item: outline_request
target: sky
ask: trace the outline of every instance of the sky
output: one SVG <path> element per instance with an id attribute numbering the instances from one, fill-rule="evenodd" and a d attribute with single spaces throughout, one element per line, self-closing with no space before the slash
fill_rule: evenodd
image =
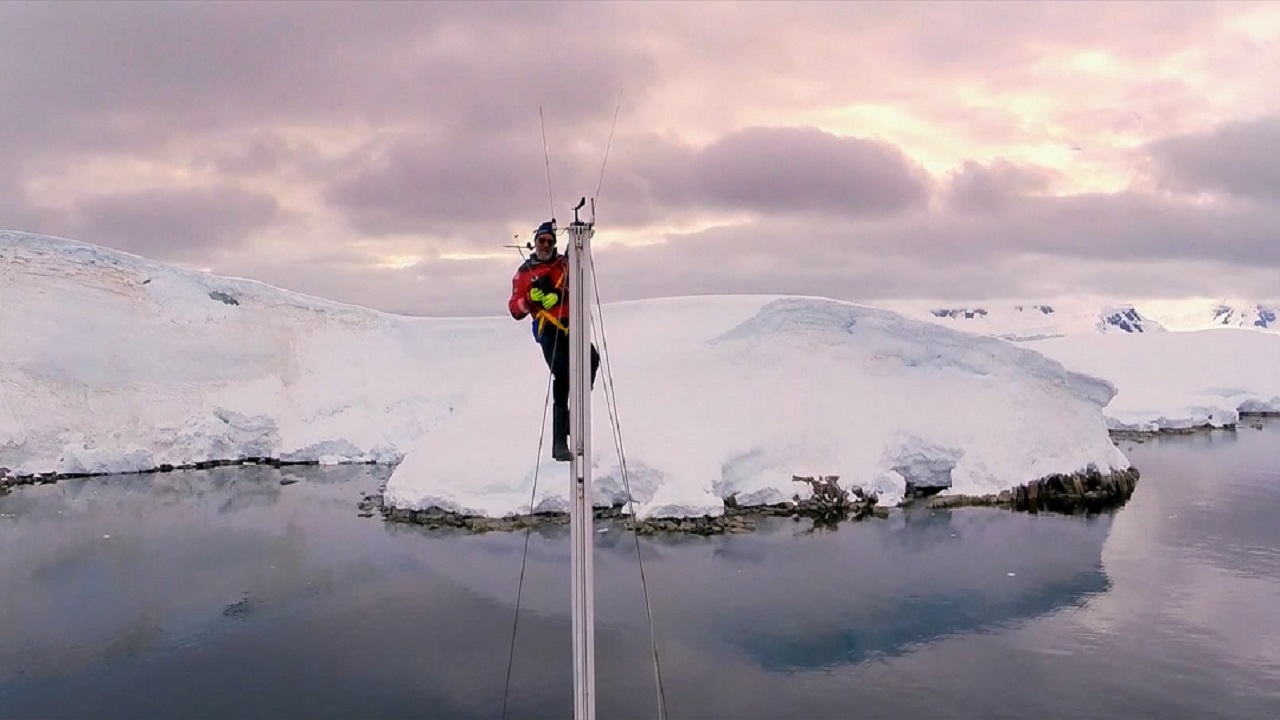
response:
<path id="1" fill-rule="evenodd" d="M 520 244 L 548 217 L 566 224 L 579 197 L 595 197 L 597 278 L 606 301 L 710 293 L 795 293 L 871 302 L 921 299 L 951 302 L 1086 295 L 1147 298 L 1280 296 L 1280 47 L 1280 3 L 1077 2 L 788 2 L 483 3 L 0 2 L 0 227 L 74 238 L 190 268 L 256 279 L 297 291 L 393 312 L 432 315 L 504 315 Z"/>

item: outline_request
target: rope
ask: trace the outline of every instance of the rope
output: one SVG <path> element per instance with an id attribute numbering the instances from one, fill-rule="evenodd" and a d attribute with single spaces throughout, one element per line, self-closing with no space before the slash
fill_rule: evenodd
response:
<path id="1" fill-rule="evenodd" d="M 526 529 L 523 546 L 513 626 L 510 643 L 501 717 L 506 717 L 509 696 L 510 692 L 512 671 L 523 585 L 526 570 L 528 550 L 533 524 L 531 519 Z M 535 469 L 529 505 L 529 514 L 532 518 L 536 496 L 538 476 L 540 470 L 543 445 L 546 433 L 546 420 L 554 374 L 549 371 L 542 418 L 542 424 L 535 463 Z M 560 333 L 557 332 L 553 348 L 553 358 L 558 347 Z"/>
<path id="2" fill-rule="evenodd" d="M 555 205 L 552 193 L 552 187 L 549 160 L 549 154 L 546 137 L 545 124 L 542 107 L 540 105 L 539 112 L 540 124 L 541 128 L 547 179 L 551 215 L 554 219 L 555 213 Z"/>
<path id="3" fill-rule="evenodd" d="M 633 528 L 632 535 L 638 563 L 644 601 L 648 623 L 654 671 L 659 704 L 659 719 L 664 720 L 667 716 L 666 699 L 656 641 L 655 627 L 652 608 L 638 535 L 635 529 L 637 519 L 634 496 L 631 490 L 623 446 L 620 424 L 616 410 L 616 394 L 612 390 L 613 386 L 611 366 L 608 362 L 607 338 L 604 331 L 603 308 L 599 295 L 598 284 L 595 280 L 594 259 L 590 267 L 599 319 L 598 323 L 601 341 L 601 355 L 604 368 L 606 402 L 610 412 L 611 425 L 615 435 L 615 446 L 619 454 L 622 476 L 632 519 Z"/>
<path id="4" fill-rule="evenodd" d="M 613 136 L 622 96 L 622 92 L 620 89 L 618 101 L 616 106 L 612 124 L 607 142 L 599 178 L 596 192 L 594 197 L 597 203 L 599 200 L 605 169 Z"/>
<path id="5" fill-rule="evenodd" d="M 599 284 L 596 278 L 594 258 L 592 258 L 589 269 L 591 274 L 597 312 L 599 333 L 601 342 L 600 352 L 604 373 L 604 383 L 605 395 L 623 480 L 633 526 L 632 534 L 638 565 L 649 631 L 660 720 L 665 720 L 667 716 L 667 706 L 659 656 L 657 648 L 655 626 L 652 607 L 638 534 L 635 529 L 637 516 L 634 496 L 630 485 L 616 400 L 603 317 L 603 306 L 599 293 Z M 601 168 L 596 194 L 598 202 L 621 101 L 620 91 Z"/>
<path id="6" fill-rule="evenodd" d="M 538 475 L 540 471 L 542 453 L 546 432 L 546 420 L 554 376 L 553 372 L 549 367 L 547 386 L 545 394 L 540 435 L 535 460 L 535 468 L 529 505 L 530 521 L 525 532 L 518 585 L 515 612 L 510 643 L 501 717 L 506 718 L 514 658 L 514 653 L 522 595 L 523 584 L 527 566 L 528 549 L 533 527 L 532 517 L 536 500 Z M 542 108 L 538 107 L 546 168 L 549 199 L 551 203 L 551 216 L 555 215 L 547 142 Z M 552 358 L 556 357 L 561 333 L 557 332 L 553 345 Z"/>
<path id="7" fill-rule="evenodd" d="M 593 259 L 590 266 L 598 320 L 601 362 L 604 372 L 604 389 L 616 451 L 619 457 L 622 477 L 633 524 L 632 536 L 637 558 L 648 625 L 658 701 L 659 719 L 667 719 L 667 705 L 657 645 L 653 612 L 638 534 L 635 529 L 637 515 L 634 496 L 631 489 L 616 404 L 616 398 L 604 325 L 603 311 Z M 509 696 L 520 607 L 532 526 L 532 522 L 526 528 L 509 654 L 503 700 L 502 717 L 506 717 Z M 543 412 L 542 430 L 540 434 L 528 515 L 533 514 L 546 425 L 546 417 L 554 374 L 549 373 Z M 552 191 L 550 169 L 543 114 L 540 106 L 539 111 L 547 176 L 549 198 L 553 217 L 555 207 Z M 603 160 L 595 198 L 599 197 L 621 100 L 620 92 Z M 552 353 L 553 359 L 557 353 L 561 333 L 557 331 Z"/>

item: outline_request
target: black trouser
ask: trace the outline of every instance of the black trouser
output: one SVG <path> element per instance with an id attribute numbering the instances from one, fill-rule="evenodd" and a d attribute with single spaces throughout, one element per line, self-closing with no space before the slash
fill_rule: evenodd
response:
<path id="1" fill-rule="evenodd" d="M 552 395 L 554 408 L 567 409 L 570 386 L 570 341 L 568 335 L 558 328 L 550 327 L 538 337 L 546 362 L 553 375 Z M 591 385 L 593 388 L 600 360 L 596 347 L 591 344 Z"/>

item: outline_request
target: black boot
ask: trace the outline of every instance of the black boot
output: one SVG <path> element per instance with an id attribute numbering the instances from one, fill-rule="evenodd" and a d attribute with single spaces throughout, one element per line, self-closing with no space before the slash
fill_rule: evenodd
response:
<path id="1" fill-rule="evenodd" d="M 573 457 L 568 445 L 569 423 L 569 408 L 553 407 L 553 425 L 552 434 L 553 438 L 552 453 L 554 459 L 558 461 L 569 461 Z"/>

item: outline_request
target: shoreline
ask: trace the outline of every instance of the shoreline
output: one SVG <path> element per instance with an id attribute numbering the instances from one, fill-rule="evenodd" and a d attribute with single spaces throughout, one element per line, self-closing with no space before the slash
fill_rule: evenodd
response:
<path id="1" fill-rule="evenodd" d="M 1108 433 L 1113 440 L 1127 440 L 1141 442 L 1154 437 L 1173 435 L 1187 435 L 1199 433 L 1226 432 L 1233 432 L 1238 431 L 1240 425 L 1247 424 L 1256 429 L 1260 429 L 1264 420 L 1280 418 L 1280 411 L 1239 411 L 1238 416 L 1238 422 L 1219 425 L 1203 424 L 1174 428 L 1162 428 L 1155 430 L 1109 429 Z"/>
<path id="2" fill-rule="evenodd" d="M 1105 474 L 1095 470 L 1050 475 L 993 495 L 936 495 L 907 498 L 893 507 L 880 505 L 875 494 L 864 494 L 857 485 L 847 490 L 840 487 L 836 475 L 819 478 L 793 476 L 793 480 L 815 485 L 813 497 L 770 505 L 742 506 L 728 498 L 723 515 L 680 518 L 648 518 L 635 522 L 625 510 L 625 505 L 594 508 L 594 521 L 618 521 L 623 528 L 641 535 L 676 534 L 709 536 L 750 532 L 759 520 L 769 517 L 788 517 L 796 521 L 809 520 L 815 529 L 832 529 L 845 522 L 888 518 L 893 510 L 928 509 L 935 510 L 968 507 L 984 507 L 1020 512 L 1072 515 L 1101 513 L 1121 507 L 1133 496 L 1141 471 L 1133 467 Z M 433 506 L 419 510 L 384 506 L 381 492 L 364 496 L 358 504 L 362 518 L 380 514 L 385 522 L 422 526 L 429 530 L 453 530 L 473 533 L 504 532 L 568 525 L 569 517 L 566 512 L 550 512 L 492 517 L 464 515 Z"/>
<path id="3" fill-rule="evenodd" d="M 904 509 L 923 506 L 928 508 L 989 507 L 1032 512 L 1099 512 L 1124 505 L 1134 491 L 1141 473 L 1134 467 L 1107 475 L 1087 470 L 1065 475 L 1050 475 L 996 494 L 979 495 L 943 494 L 905 498 L 894 507 Z M 888 517 L 890 508 L 878 504 L 878 498 L 862 496 L 860 488 L 841 489 L 835 481 L 826 500 L 794 501 L 773 505 L 739 506 L 729 498 L 723 515 L 688 518 L 653 518 L 634 523 L 622 506 L 595 508 L 596 520 L 618 519 L 641 534 L 678 532 L 708 535 L 749 531 L 757 518 L 783 516 L 814 519 L 817 524 L 837 524 L 844 521 Z M 381 491 L 375 495 L 362 497 L 356 506 L 364 518 L 380 513 L 387 521 L 422 525 L 432 528 L 456 528 L 484 532 L 568 523 L 566 513 L 537 513 L 494 518 L 461 515 L 436 508 L 417 510 L 384 507 Z M 165 464 L 133 472 L 43 473 L 16 475 L 0 466 L 0 497 L 24 486 L 54 484 L 60 480 L 115 475 L 152 474 L 235 466 L 266 465 L 277 468 L 333 464 L 314 460 L 284 460 L 268 456 L 230 459 L 213 459 L 179 465 Z M 1265 420 L 1280 418 L 1280 411 L 1239 412 L 1239 422 L 1216 426 L 1208 424 L 1152 430 L 1109 430 L 1111 441 L 1143 442 L 1162 436 L 1238 431 L 1241 423 L 1260 430 Z M 375 461 L 337 463 L 344 465 L 386 465 Z M 840 493 L 853 493 L 852 500 L 835 500 Z M 838 480 L 833 475 L 821 480 Z"/>

